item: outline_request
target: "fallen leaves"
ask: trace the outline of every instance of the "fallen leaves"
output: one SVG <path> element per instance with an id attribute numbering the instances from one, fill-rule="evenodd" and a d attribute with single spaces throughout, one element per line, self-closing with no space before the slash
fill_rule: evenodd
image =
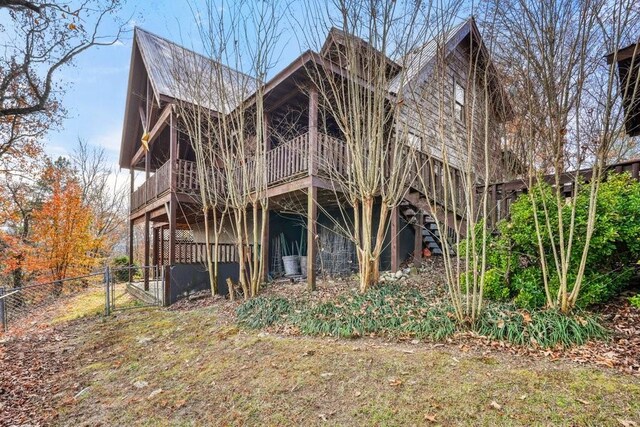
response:
<path id="1" fill-rule="evenodd" d="M 436 415 L 430 414 L 425 414 L 424 417 L 425 421 L 434 422 L 436 422 Z"/>
<path id="2" fill-rule="evenodd" d="M 396 378 L 394 377 L 389 379 L 389 385 L 393 387 L 398 387 L 402 385 L 403 383 L 403 382 L 400 378 Z"/>
<path id="3" fill-rule="evenodd" d="M 65 338 L 58 329 L 48 328 L 34 328 L 31 332 L 19 337 L 5 337 L 0 345 L 0 425 L 37 425 L 50 424 L 57 411 L 56 407 L 66 404 L 70 405 L 87 394 L 90 388 L 79 385 L 70 390 L 65 385 L 65 378 L 71 369 L 73 359 L 69 357 L 68 352 L 61 351 Z"/>

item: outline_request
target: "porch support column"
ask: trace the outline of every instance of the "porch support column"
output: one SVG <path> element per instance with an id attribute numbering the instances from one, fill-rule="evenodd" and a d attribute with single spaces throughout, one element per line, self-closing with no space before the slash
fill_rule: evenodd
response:
<path id="1" fill-rule="evenodd" d="M 177 156 L 178 142 L 177 125 L 175 115 L 172 113 L 170 117 L 170 192 L 169 215 L 169 253 L 168 262 L 169 266 L 173 266 L 176 261 L 176 225 L 177 199 L 176 195 L 177 183 Z"/>
<path id="2" fill-rule="evenodd" d="M 414 265 L 417 267 L 421 265 L 422 261 L 422 242 L 423 244 L 422 230 L 424 226 L 424 215 L 421 211 L 416 214 L 417 223 L 415 227 L 414 244 Z"/>
<path id="3" fill-rule="evenodd" d="M 149 290 L 149 281 L 150 267 L 149 269 L 150 261 L 150 235 L 149 228 L 150 222 L 150 214 L 147 210 L 144 217 L 144 258 L 143 264 L 144 290 Z"/>
<path id="4" fill-rule="evenodd" d="M 134 224 L 132 219 L 129 219 L 129 259 L 128 280 L 131 284 L 133 276 L 132 269 L 133 264 L 134 260 Z M 130 170 L 130 205 L 129 214 L 131 214 L 133 209 L 131 205 L 132 196 L 134 191 L 134 173 L 135 173 L 133 165 Z"/>
<path id="5" fill-rule="evenodd" d="M 270 215 L 270 211 L 267 210 L 265 224 L 263 224 L 263 235 L 261 240 L 260 249 L 261 262 L 263 267 L 263 275 L 262 280 L 264 283 L 268 282 L 269 274 L 269 233 Z"/>
<path id="6" fill-rule="evenodd" d="M 399 255 L 399 245 L 398 241 L 399 237 L 399 210 L 397 206 L 392 209 L 391 216 L 391 228 L 390 232 L 391 252 L 391 271 L 394 272 L 398 271 L 400 262 Z"/>
<path id="7" fill-rule="evenodd" d="M 264 283 L 268 282 L 269 276 L 269 235 L 270 211 L 267 209 L 265 224 L 262 224 L 263 229 L 263 233 L 261 237 L 260 248 L 261 264 L 263 269 L 261 278 Z M 263 139 L 265 158 L 267 151 L 271 150 L 270 137 L 270 118 L 268 113 L 265 109 L 263 112 Z M 267 189 L 269 184 L 268 179 L 269 174 L 268 172 L 269 164 L 265 164 L 264 167 L 264 188 Z"/>
<path id="8" fill-rule="evenodd" d="M 144 287 L 145 291 L 149 289 L 149 277 L 150 269 L 148 268 L 150 264 L 150 239 L 149 232 L 150 218 L 150 214 L 148 210 L 146 210 L 144 218 L 144 252 L 143 267 Z M 150 173 L 151 157 L 150 150 L 145 151 L 145 184 L 145 188 L 150 177 Z M 146 202 L 148 202 L 149 195 L 145 193 Z"/>
<path id="9" fill-rule="evenodd" d="M 312 86 L 309 90 L 309 112 L 308 116 L 309 120 L 308 127 L 309 149 L 308 165 L 309 175 L 312 176 L 317 175 L 318 163 L 318 92 L 316 88 Z"/>
<path id="10" fill-rule="evenodd" d="M 317 253 L 316 235 L 317 209 L 317 187 L 311 186 L 308 189 L 308 196 L 307 239 L 307 279 L 308 289 L 313 292 L 316 288 L 316 271 L 315 264 Z"/>

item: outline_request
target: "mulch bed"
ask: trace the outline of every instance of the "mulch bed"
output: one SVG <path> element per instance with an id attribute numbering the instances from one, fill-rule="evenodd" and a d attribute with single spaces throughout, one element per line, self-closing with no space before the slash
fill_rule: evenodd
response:
<path id="1" fill-rule="evenodd" d="M 623 372 L 640 376 L 640 309 L 633 307 L 624 295 L 596 311 L 602 315 L 604 324 L 612 333 L 611 339 L 607 341 L 594 341 L 581 346 L 569 349 L 565 351 L 566 356 L 579 363 L 593 363 L 618 369 Z"/>

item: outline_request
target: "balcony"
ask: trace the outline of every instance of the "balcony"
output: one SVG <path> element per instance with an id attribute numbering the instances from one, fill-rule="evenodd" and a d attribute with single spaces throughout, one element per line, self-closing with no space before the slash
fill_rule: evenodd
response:
<path id="1" fill-rule="evenodd" d="M 317 134 L 316 156 L 311 160 L 311 141 L 309 133 L 304 133 L 266 152 L 266 161 L 267 169 L 266 176 L 267 186 L 271 187 L 308 176 L 311 170 L 315 170 L 321 175 L 329 176 L 328 165 L 333 173 L 346 173 L 349 164 L 346 146 L 343 141 L 322 133 Z M 169 161 L 158 168 L 155 173 L 131 194 L 131 213 L 169 194 L 171 186 L 171 166 Z M 199 189 L 199 181 L 195 162 L 178 159 L 175 167 L 176 179 L 176 192 L 197 196 Z M 249 159 L 247 167 L 251 170 L 254 159 Z"/>

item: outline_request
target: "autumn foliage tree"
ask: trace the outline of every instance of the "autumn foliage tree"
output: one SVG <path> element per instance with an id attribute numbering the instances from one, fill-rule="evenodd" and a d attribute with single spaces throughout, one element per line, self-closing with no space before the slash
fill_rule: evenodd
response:
<path id="1" fill-rule="evenodd" d="M 51 194 L 33 214 L 32 227 L 32 244 L 27 254 L 25 263 L 28 269 L 36 273 L 41 281 L 60 281 L 71 276 L 85 273 L 95 267 L 97 260 L 92 256 L 93 250 L 98 243 L 91 230 L 92 219 L 92 211 L 83 203 L 81 186 L 73 179 L 66 181 L 59 179 L 53 179 Z"/>

